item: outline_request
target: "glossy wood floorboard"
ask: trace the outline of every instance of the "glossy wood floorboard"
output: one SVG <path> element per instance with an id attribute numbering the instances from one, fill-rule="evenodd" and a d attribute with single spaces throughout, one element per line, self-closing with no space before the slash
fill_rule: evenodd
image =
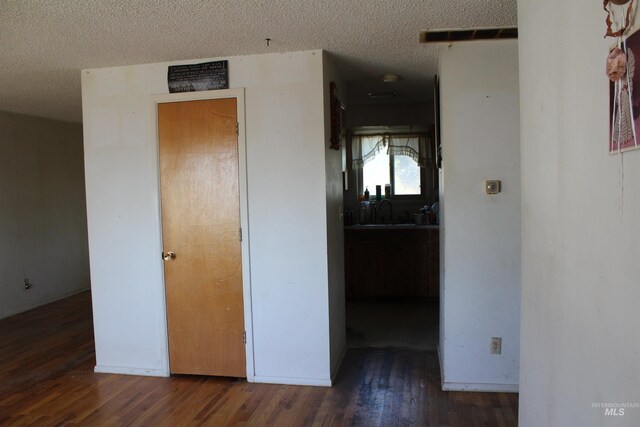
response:
<path id="1" fill-rule="evenodd" d="M 95 358 L 89 293 L 84 293 L 0 321 L 0 425 L 65 426 L 181 426 L 200 425 L 223 426 L 352 426 L 515 426 L 517 422 L 517 394 L 441 392 L 437 355 L 432 352 L 420 352 L 397 349 L 351 349 L 347 354 L 333 388 L 252 384 L 242 380 L 195 376 L 176 376 L 169 378 L 157 378 L 93 373 Z"/>

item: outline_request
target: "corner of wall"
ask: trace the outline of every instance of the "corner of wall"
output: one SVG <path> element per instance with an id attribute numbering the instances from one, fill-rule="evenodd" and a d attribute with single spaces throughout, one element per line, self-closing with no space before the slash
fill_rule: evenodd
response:
<path id="1" fill-rule="evenodd" d="M 328 260 L 328 278 L 329 324 L 330 366 L 331 378 L 335 376 L 346 350 L 346 331 L 345 308 L 343 213 L 343 153 L 345 141 L 343 139 L 341 151 L 330 149 L 331 127 L 330 82 L 336 82 L 339 97 L 344 97 L 346 93 L 346 88 L 338 70 L 327 52 L 323 52 L 323 84 L 324 126 L 326 197 L 327 236 Z"/>

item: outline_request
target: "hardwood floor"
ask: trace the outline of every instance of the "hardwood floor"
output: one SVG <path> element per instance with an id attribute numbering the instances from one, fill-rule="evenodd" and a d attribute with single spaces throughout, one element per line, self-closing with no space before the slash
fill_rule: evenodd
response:
<path id="1" fill-rule="evenodd" d="M 391 426 L 423 425 L 434 426 L 511 426 L 517 425 L 517 394 L 441 392 L 437 355 L 432 352 L 389 350 L 352 349 L 347 353 L 334 388 L 252 384 L 242 380 L 197 376 L 174 376 L 169 379 L 92 373 L 95 361 L 90 300 L 88 292 L 0 321 L 0 425 L 73 426 L 133 425 L 138 426 L 238 425 L 267 426 L 336 426 L 340 425 Z"/>

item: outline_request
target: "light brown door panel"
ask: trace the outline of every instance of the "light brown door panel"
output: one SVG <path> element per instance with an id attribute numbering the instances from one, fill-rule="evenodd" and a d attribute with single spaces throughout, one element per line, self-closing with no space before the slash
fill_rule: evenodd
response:
<path id="1" fill-rule="evenodd" d="M 165 280 L 171 373 L 180 373 L 246 377 L 245 347 L 243 342 L 244 320 L 242 289 L 241 243 L 239 239 L 240 217 L 238 175 L 238 142 L 236 133 L 237 111 L 236 98 L 168 103 L 158 104 L 158 123 L 164 252 L 173 251 L 177 257 L 165 262 Z"/>

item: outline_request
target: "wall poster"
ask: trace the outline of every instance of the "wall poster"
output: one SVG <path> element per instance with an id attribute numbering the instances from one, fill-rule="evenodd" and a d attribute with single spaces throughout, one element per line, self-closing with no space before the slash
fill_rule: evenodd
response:
<path id="1" fill-rule="evenodd" d="M 640 30 L 626 38 L 626 74 L 616 82 L 610 81 L 610 108 L 609 153 L 614 154 L 639 148 L 637 139 L 640 138 Z M 620 48 L 624 50 L 624 43 Z"/>

